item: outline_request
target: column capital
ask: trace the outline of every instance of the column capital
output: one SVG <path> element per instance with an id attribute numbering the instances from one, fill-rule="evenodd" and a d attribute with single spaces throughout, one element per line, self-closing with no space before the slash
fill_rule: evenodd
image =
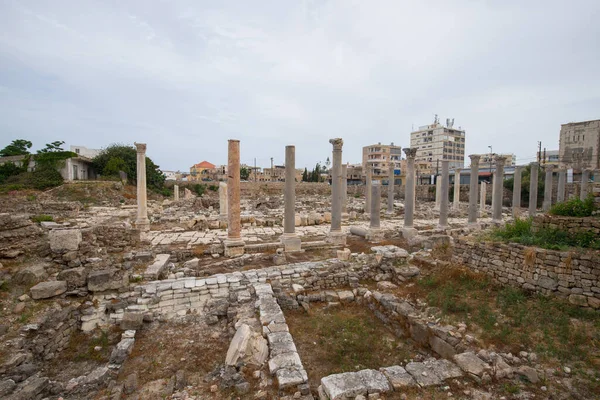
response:
<path id="1" fill-rule="evenodd" d="M 404 148 L 403 150 L 408 158 L 410 158 L 414 159 L 415 157 L 417 152 L 417 148 Z"/>
<path id="2" fill-rule="evenodd" d="M 471 154 L 473 155 L 469 155 L 472 164 L 478 164 L 480 160 L 481 156 L 476 154 Z"/>
<path id="3" fill-rule="evenodd" d="M 504 166 L 505 163 L 507 158 L 505 156 L 497 155 L 496 155 L 494 159 L 496 166 Z"/>
<path id="4" fill-rule="evenodd" d="M 533 169 L 533 167 L 538 167 L 539 165 L 539 163 L 537 162 L 531 162 L 530 165 Z"/>
<path id="5" fill-rule="evenodd" d="M 341 138 L 334 138 L 329 140 L 329 141 L 333 146 L 333 150 L 342 150 L 343 143 L 343 139 Z"/>
<path id="6" fill-rule="evenodd" d="M 554 171 L 555 166 L 550 164 L 545 166 L 546 171 Z"/>
<path id="7" fill-rule="evenodd" d="M 147 148 L 147 145 L 144 143 L 134 143 L 135 146 L 138 153 L 145 153 Z"/>

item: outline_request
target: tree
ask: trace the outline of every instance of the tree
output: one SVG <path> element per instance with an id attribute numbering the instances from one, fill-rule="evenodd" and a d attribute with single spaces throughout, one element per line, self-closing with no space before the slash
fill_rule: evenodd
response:
<path id="1" fill-rule="evenodd" d="M 16 139 L 18 140 L 13 140 L 11 144 L 7 145 L 4 149 L 0 150 L 0 157 L 3 157 L 19 155 L 25 155 L 30 154 L 28 149 L 32 148 L 32 143 L 33 142 L 21 139 Z"/>
<path id="2" fill-rule="evenodd" d="M 135 147 L 129 145 L 117 144 L 112 144 L 101 151 L 100 154 L 93 159 L 93 164 L 95 169 L 99 175 L 117 177 L 120 170 L 127 174 L 128 183 L 135 185 L 137 182 L 137 151 Z M 147 187 L 158 192 L 162 192 L 166 178 L 157 165 L 148 157 L 146 157 L 146 181 Z"/>
<path id="3" fill-rule="evenodd" d="M 529 203 L 529 199 L 531 176 L 531 166 L 527 166 L 522 170 L 521 179 L 521 204 L 528 205 Z M 543 172 L 539 170 L 537 188 L 538 192 L 538 199 L 542 199 L 544 195 L 545 182 L 545 178 Z M 504 188 L 508 189 L 512 193 L 514 185 L 514 178 L 509 178 L 503 182 Z"/>
<path id="4" fill-rule="evenodd" d="M 250 175 L 250 171 L 247 167 L 243 166 L 240 169 L 240 179 L 243 180 L 248 180 Z"/>
<path id="5" fill-rule="evenodd" d="M 306 166 L 302 175 L 302 181 L 304 182 L 308 182 L 308 172 Z"/>

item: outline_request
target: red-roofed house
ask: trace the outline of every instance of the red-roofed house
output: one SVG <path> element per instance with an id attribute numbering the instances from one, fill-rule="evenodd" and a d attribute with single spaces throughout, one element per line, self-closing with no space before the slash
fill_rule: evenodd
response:
<path id="1" fill-rule="evenodd" d="M 205 175 L 210 171 L 215 169 L 216 167 L 215 165 L 207 161 L 203 161 L 190 167 L 190 181 L 202 181 L 203 175 Z"/>

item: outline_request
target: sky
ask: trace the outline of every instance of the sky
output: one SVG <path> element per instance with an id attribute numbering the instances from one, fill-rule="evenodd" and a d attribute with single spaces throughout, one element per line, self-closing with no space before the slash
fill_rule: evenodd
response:
<path id="1" fill-rule="evenodd" d="M 361 147 L 379 142 L 409 147 L 411 129 L 432 123 L 436 113 L 442 122 L 451 117 L 466 133 L 466 154 L 490 152 L 516 154 L 518 164 L 534 161 L 539 140 L 547 150 L 558 149 L 560 124 L 600 118 L 600 0 L 505 0 L 434 0 L 412 1 L 390 0 L 300 0 L 244 1 L 82 0 L 64 1 L 0 0 L 0 149 L 15 139 L 31 140 L 35 150 L 54 140 L 100 149 L 114 143 L 147 143 L 147 155 L 164 170 L 185 170 L 204 159 L 218 165 L 227 163 L 227 139 L 240 139 L 242 163 L 268 167 L 272 156 L 275 164 L 284 164 L 285 145 L 296 145 L 296 166 L 310 168 L 332 156 L 330 138 L 340 137 L 344 139 L 343 162 L 361 163 Z"/>

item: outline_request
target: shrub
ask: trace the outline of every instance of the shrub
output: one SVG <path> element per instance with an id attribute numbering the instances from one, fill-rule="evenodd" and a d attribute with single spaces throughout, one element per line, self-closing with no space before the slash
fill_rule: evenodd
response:
<path id="1" fill-rule="evenodd" d="M 558 203 L 551 207 L 550 214 L 562 216 L 581 217 L 591 216 L 595 209 L 594 198 L 591 194 L 583 201 L 578 198 L 574 198 L 564 202 Z"/>
<path id="2" fill-rule="evenodd" d="M 196 184 L 192 186 L 192 191 L 194 191 L 198 196 L 202 196 L 204 193 L 206 189 L 206 185 L 202 184 Z"/>
<path id="3" fill-rule="evenodd" d="M 215 191 L 218 191 L 219 187 L 218 185 L 217 185 L 210 185 L 208 188 L 209 190 L 217 192 Z"/>
<path id="4" fill-rule="evenodd" d="M 34 189 L 41 190 L 45 189 L 59 186 L 63 184 L 64 180 L 62 176 L 58 170 L 51 166 L 46 167 L 39 167 L 31 173 L 31 185 Z"/>

